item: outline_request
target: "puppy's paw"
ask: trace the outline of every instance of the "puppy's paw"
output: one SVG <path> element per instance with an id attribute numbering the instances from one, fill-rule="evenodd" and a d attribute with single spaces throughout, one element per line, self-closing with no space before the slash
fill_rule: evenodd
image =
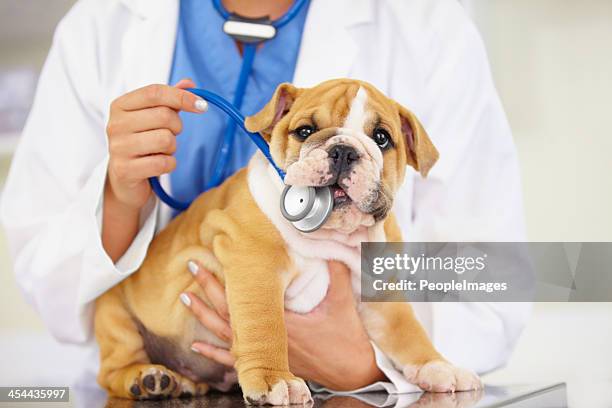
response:
<path id="1" fill-rule="evenodd" d="M 446 361 L 436 360 L 427 363 L 421 366 L 411 365 L 404 366 L 403 372 L 404 376 L 409 382 L 418 386 L 425 391 L 436 392 L 449 392 L 478 390 L 483 388 L 483 384 L 478 376 L 468 370 L 456 367 Z"/>
<path id="2" fill-rule="evenodd" d="M 202 383 L 194 383 L 189 379 L 180 375 L 177 379 L 177 386 L 175 390 L 172 394 L 173 397 L 184 398 L 189 398 L 196 397 L 204 395 L 208 392 L 209 388 L 208 384 Z"/>
<path id="3" fill-rule="evenodd" d="M 246 403 L 252 405 L 269 405 L 286 406 L 292 404 L 306 405 L 313 401 L 310 392 L 304 381 L 288 372 L 282 374 L 278 374 L 265 370 L 256 370 L 240 376 L 240 383 Z"/>
<path id="4" fill-rule="evenodd" d="M 133 399 L 145 400 L 150 399 L 155 400 L 173 397 L 186 398 L 203 395 L 209 390 L 207 384 L 194 384 L 191 380 L 160 365 L 143 364 L 127 367 L 124 372 L 127 396 Z M 123 392 L 118 395 L 122 396 Z"/>
<path id="5" fill-rule="evenodd" d="M 127 387 L 130 395 L 135 399 L 161 399 L 169 396 L 177 389 L 177 379 L 173 372 L 160 365 L 139 365 L 132 368 L 132 375 L 128 377 Z"/>

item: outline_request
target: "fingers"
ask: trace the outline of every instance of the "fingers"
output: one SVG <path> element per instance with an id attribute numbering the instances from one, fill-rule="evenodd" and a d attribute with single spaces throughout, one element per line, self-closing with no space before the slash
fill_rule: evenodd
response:
<path id="1" fill-rule="evenodd" d="M 224 320 L 229 321 L 229 312 L 224 288 L 212 273 L 203 268 L 195 261 L 188 261 L 188 270 L 193 274 L 195 279 L 203 289 L 207 298 L 210 302 L 216 311 Z"/>
<path id="2" fill-rule="evenodd" d="M 330 277 L 330 281 L 327 295 L 323 302 L 333 302 L 331 303 L 343 302 L 349 299 L 352 299 L 353 295 L 351 277 L 351 273 L 349 269 L 345 264 L 335 261 L 329 261 L 328 265 Z"/>
<path id="3" fill-rule="evenodd" d="M 303 325 L 305 321 L 312 321 L 313 317 L 316 319 L 324 317 L 328 310 L 333 309 L 344 310 L 343 307 L 354 307 L 354 296 L 352 288 L 351 275 L 350 271 L 346 265 L 340 262 L 334 261 L 328 261 L 328 265 L 330 280 L 326 296 L 320 304 L 312 311 L 305 314 L 297 313 L 285 310 L 285 322 L 287 327 Z"/>
<path id="4" fill-rule="evenodd" d="M 331 260 L 329 261 L 328 262 L 328 267 L 331 273 L 340 272 L 340 273 L 344 272 L 346 274 L 350 273 L 350 271 L 348 267 L 343 263 L 338 261 Z"/>
<path id="5" fill-rule="evenodd" d="M 158 129 L 167 129 L 176 135 L 182 130 L 182 122 L 177 112 L 167 107 L 153 107 L 155 108 L 141 110 L 132 112 L 126 112 L 120 111 L 112 115 L 109 119 L 106 130 L 112 148 L 112 144 L 117 140 L 114 139 L 124 138 L 126 135 Z"/>
<path id="6" fill-rule="evenodd" d="M 185 78 L 183 79 L 182 79 L 173 86 L 180 89 L 195 88 L 196 86 L 196 84 L 189 78 Z"/>
<path id="7" fill-rule="evenodd" d="M 127 157 L 139 157 L 154 154 L 161 154 L 172 155 L 176 150 L 176 136 L 168 129 L 157 129 L 133 134 L 131 134 L 114 140 L 112 148 L 114 152 Z"/>
<path id="8" fill-rule="evenodd" d="M 235 359 L 231 353 L 231 352 L 225 349 L 216 347 L 206 343 L 196 342 L 192 346 L 192 351 L 200 354 L 220 364 L 228 366 L 233 367 L 235 363 Z"/>
<path id="9" fill-rule="evenodd" d="M 196 84 L 189 78 L 185 78 L 187 79 L 182 79 L 177 83 L 173 86 L 180 89 L 196 88 Z M 208 108 L 208 103 L 205 99 L 201 99 L 197 101 L 196 102 L 196 108 L 201 112 L 206 112 Z"/>
<path id="10" fill-rule="evenodd" d="M 349 268 L 343 263 L 336 261 L 328 261 L 328 267 L 330 275 L 330 287 L 346 286 L 346 282 L 350 282 L 351 278 L 351 274 Z"/>
<path id="11" fill-rule="evenodd" d="M 192 293 L 184 293 L 180 295 L 180 299 L 186 307 L 187 306 L 192 311 L 201 324 L 208 329 L 219 338 L 229 343 L 232 341 L 232 331 L 228 322 L 222 318 L 213 310 L 204 303 L 199 297 Z"/>
<path id="12" fill-rule="evenodd" d="M 182 122 L 177 112 L 170 108 L 164 106 L 160 106 L 131 112 L 129 114 L 125 114 L 125 123 L 120 126 L 127 132 L 140 132 L 163 128 L 168 129 L 175 135 L 179 134 L 182 130 Z"/>
<path id="13" fill-rule="evenodd" d="M 172 156 L 161 154 L 148 156 L 129 160 L 121 160 L 111 163 L 108 170 L 113 172 L 113 176 L 118 180 L 122 182 L 129 181 L 138 181 L 172 172 L 176 167 L 176 159 Z"/>
<path id="14" fill-rule="evenodd" d="M 126 111 L 133 111 L 162 106 L 166 107 L 179 111 L 181 110 L 196 113 L 203 112 L 206 108 L 206 102 L 201 98 L 186 90 L 176 87 L 158 84 L 143 87 L 122 96 L 113 102 L 111 109 L 117 108 Z M 180 85 L 186 84 L 186 82 Z"/>
<path id="15" fill-rule="evenodd" d="M 211 303 L 214 310 L 193 293 L 184 293 L 179 296 L 181 300 L 195 315 L 202 325 L 211 331 L 214 335 L 228 343 L 231 343 L 233 334 L 229 322 L 229 314 L 223 286 L 219 283 L 215 276 L 194 261 L 188 261 L 188 268 L 196 280 L 204 290 L 206 297 Z M 235 359 L 229 350 L 201 342 L 194 342 L 191 348 L 193 351 L 206 357 L 218 363 L 226 366 L 233 367 L 235 363 Z"/>
<path id="16" fill-rule="evenodd" d="M 178 82 L 175 87 L 164 85 L 152 85 L 141 88 L 121 96 L 111 103 L 109 118 L 106 129 L 109 151 L 108 188 L 117 202 L 124 204 L 129 208 L 140 209 L 152 193 L 147 178 L 171 172 L 176 168 L 176 160 L 173 156 L 176 149 L 175 136 L 181 132 L 183 125 L 178 111 L 203 112 L 207 109 L 206 101 L 183 88 L 196 86 L 189 78 Z"/>

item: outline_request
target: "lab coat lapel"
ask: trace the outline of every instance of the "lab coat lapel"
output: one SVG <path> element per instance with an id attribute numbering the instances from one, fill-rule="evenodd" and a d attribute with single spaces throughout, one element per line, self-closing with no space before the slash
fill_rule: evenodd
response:
<path id="1" fill-rule="evenodd" d="M 294 85 L 301 87 L 308 87 L 333 78 L 348 77 L 358 55 L 359 47 L 350 29 L 356 25 L 369 22 L 372 18 L 373 0 L 311 0 L 310 6 L 306 20 L 299 54 L 294 75 Z"/>
<path id="2" fill-rule="evenodd" d="M 370 22 L 373 15 L 373 0 L 311 0 L 294 75 L 294 83 L 298 86 L 312 86 L 328 79 L 350 76 L 351 69 L 358 55 L 359 47 L 351 32 L 351 28 L 359 24 Z M 121 0 L 133 13 L 136 20 L 127 34 L 122 45 L 122 53 L 124 57 L 125 89 L 133 89 L 153 83 L 167 83 L 170 74 L 177 30 L 179 9 L 179 0 Z"/>
<path id="3" fill-rule="evenodd" d="M 165 83 L 169 80 L 173 57 L 178 23 L 179 5 L 179 0 L 158 0 L 154 1 L 132 0 L 122 0 L 134 14 L 134 21 L 124 39 L 122 46 L 122 54 L 124 58 L 124 70 L 125 90 L 132 90 L 153 83 Z"/>

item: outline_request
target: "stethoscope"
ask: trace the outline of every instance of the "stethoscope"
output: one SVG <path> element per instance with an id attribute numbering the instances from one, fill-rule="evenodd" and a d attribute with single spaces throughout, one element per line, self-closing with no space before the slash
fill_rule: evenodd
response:
<path id="1" fill-rule="evenodd" d="M 223 7 L 220 0 L 213 0 L 214 7 L 225 20 L 222 30 L 243 45 L 243 60 L 232 103 L 212 92 L 201 89 L 187 89 L 224 111 L 231 119 L 226 127 L 221 147 L 218 153 L 212 177 L 205 187 L 206 191 L 221 184 L 229 160 L 237 124 L 247 134 L 270 163 L 283 182 L 285 177 L 284 171 L 277 166 L 270 153 L 269 145 L 260 134 L 249 132 L 244 125 L 244 117 L 240 111 L 249 75 L 252 69 L 256 48 L 259 43 L 274 38 L 276 31 L 296 17 L 308 0 L 296 0 L 285 15 L 273 22 L 268 18 L 249 18 L 230 13 Z M 286 185 L 281 195 L 280 204 L 281 213 L 294 227 L 303 232 L 312 232 L 318 230 L 327 220 L 333 211 L 333 195 L 330 187 L 294 186 Z M 179 211 L 186 210 L 192 202 L 179 202 L 166 193 L 162 187 L 158 177 L 149 178 L 152 189 L 162 202 Z"/>

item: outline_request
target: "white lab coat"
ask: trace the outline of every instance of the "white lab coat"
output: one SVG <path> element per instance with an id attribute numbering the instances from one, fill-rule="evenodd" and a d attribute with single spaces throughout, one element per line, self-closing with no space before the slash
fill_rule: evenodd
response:
<path id="1" fill-rule="evenodd" d="M 110 101 L 126 92 L 151 83 L 166 83 L 169 77 L 178 19 L 178 0 L 80 0 L 59 24 L 39 84 L 32 110 L 23 133 L 2 198 L 1 217 L 8 236 L 18 283 L 54 336 L 61 341 L 95 346 L 92 337 L 92 300 L 137 269 L 154 234 L 167 220 L 167 210 L 153 199 L 143 212 L 140 232 L 124 257 L 115 265 L 104 252 L 100 236 L 100 211 L 108 157 L 105 131 Z M 366 80 L 418 114 L 442 156 L 426 180 L 410 170 L 397 199 L 395 210 L 406 238 L 415 241 L 519 241 L 525 239 L 518 164 L 510 130 L 494 87 L 482 41 L 457 0 L 312 0 L 305 26 L 293 83 L 306 87 L 331 78 L 350 77 Z M 415 304 L 415 309 L 438 349 L 454 363 L 482 372 L 504 365 L 528 316 L 529 304 L 446 303 L 442 304 Z M 377 349 L 378 361 L 393 383 L 384 385 L 390 392 L 411 390 Z"/>

